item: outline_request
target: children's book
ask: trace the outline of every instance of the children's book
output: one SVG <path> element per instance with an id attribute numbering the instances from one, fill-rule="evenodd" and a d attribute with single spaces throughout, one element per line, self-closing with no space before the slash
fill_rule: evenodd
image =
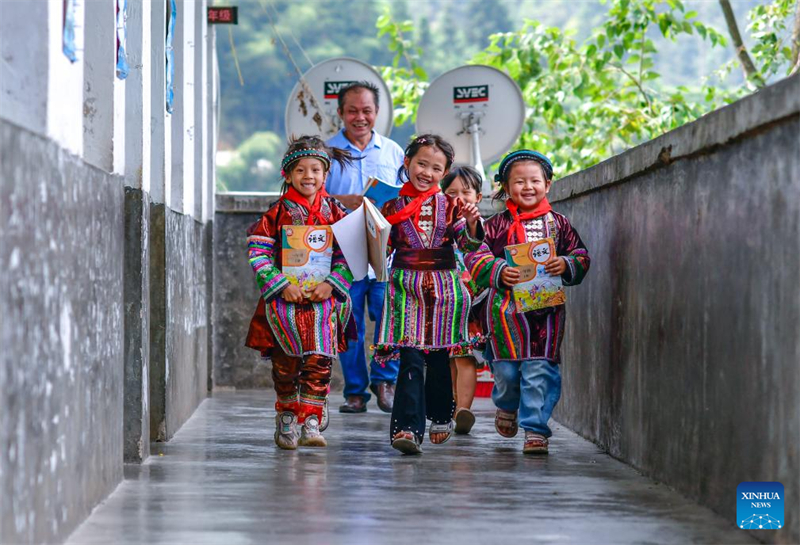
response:
<path id="1" fill-rule="evenodd" d="M 545 271 L 545 263 L 555 255 L 555 246 L 553 238 L 548 238 L 521 244 L 510 245 L 505 248 L 506 260 L 510 266 L 515 267 L 519 270 L 521 275 L 520 280 L 513 288 L 513 292 L 517 314 L 521 313 L 564 304 L 566 299 L 562 282 L 560 276 L 552 276 Z"/>
<path id="2" fill-rule="evenodd" d="M 282 272 L 292 284 L 299 286 L 304 293 L 308 294 L 319 284 L 324 281 L 330 275 L 333 252 L 333 232 L 330 226 L 284 225 L 282 229 L 282 249 L 281 258 Z"/>
<path id="3" fill-rule="evenodd" d="M 367 183 L 363 195 L 365 197 L 375 201 L 375 206 L 380 210 L 386 202 L 398 197 L 401 188 L 398 186 L 390 184 L 377 178 L 370 178 Z"/>
<path id="4" fill-rule="evenodd" d="M 377 208 L 370 201 L 365 199 L 362 205 L 342 219 L 332 225 L 333 231 L 355 280 L 362 280 L 368 273 L 369 267 L 372 267 L 379 282 L 388 281 L 387 248 L 391 226 Z"/>
<path id="5" fill-rule="evenodd" d="M 364 200 L 365 214 L 365 221 L 367 240 L 368 260 L 374 271 L 378 282 L 385 282 L 389 280 L 387 260 L 387 249 L 390 232 L 392 226 L 385 218 L 377 207 L 368 200 Z"/>

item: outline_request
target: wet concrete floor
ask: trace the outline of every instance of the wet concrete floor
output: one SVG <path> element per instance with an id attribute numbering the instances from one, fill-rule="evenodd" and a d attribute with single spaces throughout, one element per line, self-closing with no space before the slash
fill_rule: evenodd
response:
<path id="1" fill-rule="evenodd" d="M 751 537 L 731 523 L 604 454 L 594 445 L 556 423 L 549 457 L 526 457 L 521 454 L 522 438 L 504 439 L 494 432 L 492 403 L 485 399 L 476 400 L 477 425 L 470 436 L 456 436 L 443 446 L 431 445 L 426 437 L 423 456 L 405 457 L 390 448 L 388 441 L 389 415 L 380 413 L 372 401 L 366 414 L 342 415 L 332 410 L 327 449 L 279 450 L 273 443 L 274 418 L 273 393 L 265 391 L 219 392 L 205 402 L 169 443 L 152 444 L 154 454 L 143 466 L 126 465 L 124 482 L 67 541 L 71 544 L 253 544 L 276 543 L 306 544 L 514 543 L 754 543 Z M 332 407 L 338 406 L 340 395 L 333 395 Z"/>

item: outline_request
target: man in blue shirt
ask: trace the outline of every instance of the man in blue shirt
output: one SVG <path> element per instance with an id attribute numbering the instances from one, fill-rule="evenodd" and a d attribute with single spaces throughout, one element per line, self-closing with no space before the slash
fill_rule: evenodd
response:
<path id="1" fill-rule="evenodd" d="M 362 158 L 344 169 L 334 161 L 326 181 L 326 191 L 342 202 L 348 209 L 353 210 L 362 204 L 362 196 L 368 178 L 376 177 L 386 182 L 400 184 L 397 178 L 399 168 L 403 164 L 404 152 L 397 143 L 376 133 L 374 127 L 378 111 L 379 97 L 377 87 L 367 82 L 356 82 L 341 89 L 338 99 L 338 113 L 345 127 L 327 141 L 328 145 L 346 150 L 355 158 Z M 392 412 L 395 385 L 399 368 L 399 361 L 388 362 L 385 367 L 375 362 L 373 357 L 368 374 L 365 352 L 365 305 L 371 319 L 376 322 L 376 343 L 383 306 L 385 283 L 377 282 L 371 270 L 370 275 L 365 279 L 353 283 L 350 291 L 358 334 L 358 341 L 349 345 L 348 350 L 340 355 L 345 384 L 344 394 L 346 402 L 338 409 L 344 413 L 358 413 L 367 411 L 366 405 L 370 397 L 367 386 L 376 394 L 379 407 L 384 412 Z"/>

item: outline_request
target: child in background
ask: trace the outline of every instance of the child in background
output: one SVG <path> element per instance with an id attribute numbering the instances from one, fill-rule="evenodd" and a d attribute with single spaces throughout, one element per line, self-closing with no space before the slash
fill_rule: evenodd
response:
<path id="1" fill-rule="evenodd" d="M 331 376 L 332 358 L 346 349 L 345 329 L 351 320 L 351 303 L 348 293 L 353 278 L 341 251 L 334 240 L 330 275 L 308 293 L 290 282 L 281 270 L 282 227 L 288 225 L 330 225 L 347 215 L 344 207 L 325 192 L 324 183 L 332 162 L 349 163 L 349 155 L 344 151 L 328 147 L 317 137 L 305 136 L 291 141 L 281 165 L 284 179 L 283 194 L 248 231 L 249 259 L 262 295 L 251 323 L 246 345 L 259 351 L 272 360 L 272 375 L 277 396 L 275 442 L 281 449 L 294 450 L 299 446 L 324 447 L 328 444 L 319 430 Z M 303 426 L 298 438 L 297 424 Z"/>
<path id="2" fill-rule="evenodd" d="M 462 204 L 440 192 L 439 183 L 447 173 L 454 159 L 453 147 L 439 136 L 427 134 L 416 137 L 406 149 L 402 174 L 407 179 L 398 197 L 384 204 L 383 214 L 391 225 L 390 246 L 395 252 L 387 290 L 377 349 L 380 357 L 399 348 L 400 366 L 390 429 L 390 439 L 394 448 L 406 454 L 420 454 L 427 416 L 432 421 L 429 431 L 432 444 L 442 444 L 451 437 L 454 405 L 448 350 L 458 346 L 468 346 L 467 319 L 472 300 L 457 270 L 454 243 L 464 252 L 477 250 L 483 237 L 479 211 L 474 204 Z"/>
<path id="3" fill-rule="evenodd" d="M 495 420 L 496 431 L 505 437 L 515 437 L 520 426 L 525 430 L 524 454 L 548 454 L 550 431 L 548 420 L 561 394 L 560 347 L 564 332 L 565 309 L 563 305 L 516 314 L 512 288 L 520 279 L 520 271 L 509 266 L 504 257 L 505 246 L 553 237 L 557 254 L 544 264 L 549 275 L 560 275 L 564 286 L 577 285 L 582 281 L 590 265 L 589 255 L 579 235 L 565 216 L 552 211 L 546 197 L 551 187 L 553 171 L 550 161 L 542 154 L 527 149 L 508 154 L 501 163 L 495 180 L 502 185 L 495 198 L 505 198 L 507 210 L 492 217 L 485 224 L 485 240 L 480 249 L 466 256 L 466 263 L 477 283 L 490 289 L 482 311 L 483 324 L 489 336 L 489 349 L 495 381 L 492 398 L 497 408 Z"/>
<path id="4" fill-rule="evenodd" d="M 454 417 L 455 425 L 454 430 L 456 434 L 469 434 L 475 422 L 475 417 L 471 410 L 477 384 L 477 369 L 483 367 L 474 354 L 475 346 L 453 348 L 450 352 L 450 365 L 456 403 L 456 409 Z M 482 179 L 480 173 L 471 166 L 455 167 L 442 180 L 441 187 L 445 194 L 464 203 L 468 203 L 476 206 L 482 201 Z M 476 285 L 464 263 L 464 257 L 460 250 L 456 249 L 456 254 L 458 270 L 472 298 L 472 307 L 469 314 L 468 331 L 471 338 L 483 338 L 478 309 L 488 292 Z"/>

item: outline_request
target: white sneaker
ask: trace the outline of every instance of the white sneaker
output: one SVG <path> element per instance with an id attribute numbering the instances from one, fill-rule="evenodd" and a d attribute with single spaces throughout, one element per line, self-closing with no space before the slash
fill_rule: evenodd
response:
<path id="1" fill-rule="evenodd" d="M 295 450 L 298 445 L 298 436 L 296 426 L 297 418 L 292 412 L 282 412 L 276 415 L 276 430 L 274 435 L 275 443 L 279 448 L 287 450 Z"/>
<path id="2" fill-rule="evenodd" d="M 297 444 L 300 446 L 317 447 L 327 447 L 327 442 L 320 432 L 319 422 L 316 416 L 308 416 L 302 426 L 300 439 Z"/>

